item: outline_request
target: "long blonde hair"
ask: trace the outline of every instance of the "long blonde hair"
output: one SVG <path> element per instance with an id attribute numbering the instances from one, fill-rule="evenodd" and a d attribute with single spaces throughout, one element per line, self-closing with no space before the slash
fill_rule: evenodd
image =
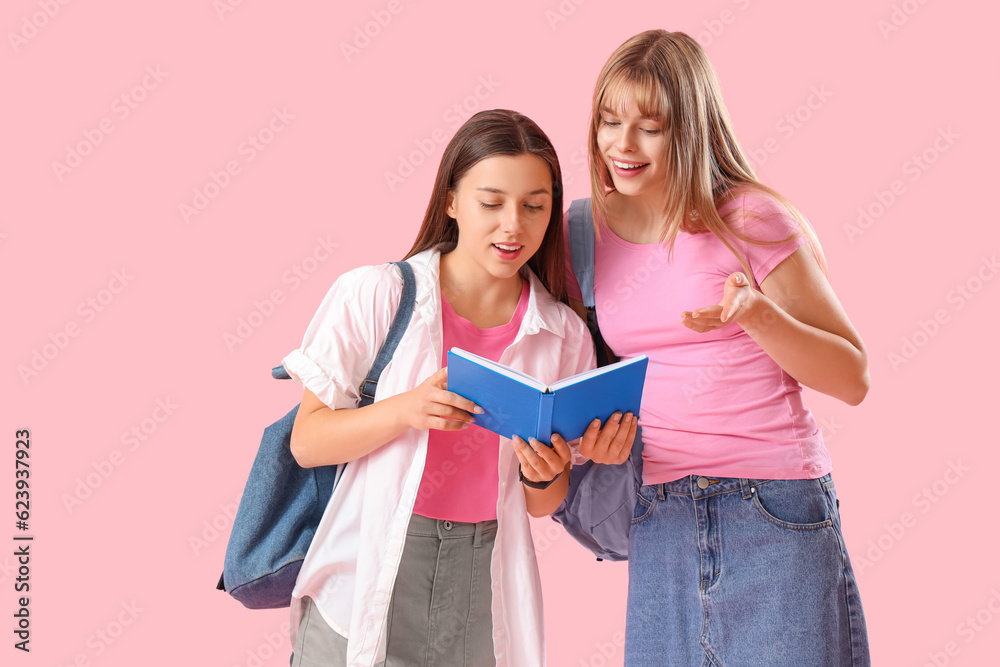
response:
<path id="1" fill-rule="evenodd" d="M 589 152 L 595 225 L 608 218 L 607 196 L 614 188 L 612 177 L 598 146 L 597 137 L 602 121 L 602 109 L 607 106 L 619 114 L 629 100 L 634 99 L 641 115 L 661 121 L 667 141 L 665 197 L 663 213 L 664 223 L 660 238 L 671 253 L 679 230 L 712 232 L 740 260 L 750 280 L 754 280 L 746 260 L 735 248 L 732 240 L 761 244 L 783 243 L 789 239 L 768 242 L 750 238 L 719 215 L 718 209 L 735 197 L 735 189 L 750 189 L 769 195 L 787 209 L 809 240 L 824 272 L 826 264 L 815 232 L 805 219 L 784 197 L 759 181 L 735 136 L 715 73 L 702 47 L 686 33 L 650 30 L 630 38 L 612 54 L 602 70 L 595 86 L 589 135 Z"/>

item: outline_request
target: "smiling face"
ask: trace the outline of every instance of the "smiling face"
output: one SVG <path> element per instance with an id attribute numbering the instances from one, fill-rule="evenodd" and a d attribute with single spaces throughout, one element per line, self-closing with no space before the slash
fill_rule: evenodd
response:
<path id="1" fill-rule="evenodd" d="M 552 201 L 552 176 L 548 163 L 534 155 L 526 153 L 515 156 L 499 155 L 483 159 L 471 167 L 448 195 L 447 215 L 457 221 L 459 231 L 457 244 L 449 261 L 465 272 L 481 272 L 478 277 L 490 277 L 500 280 L 514 280 L 519 270 L 540 248 L 551 217 Z"/>
<path id="2" fill-rule="evenodd" d="M 635 101 L 630 95 L 619 105 L 605 104 L 601 110 L 600 126 L 597 131 L 597 146 L 611 176 L 615 189 L 624 195 L 661 195 L 666 186 L 666 166 L 667 144 L 662 122 L 656 118 L 649 118 L 641 114 Z"/>
<path id="3" fill-rule="evenodd" d="M 611 175 L 613 186 L 622 194 L 631 196 L 644 195 L 660 197 L 666 188 L 666 153 L 667 143 L 663 124 L 659 119 L 647 117 L 640 113 L 637 103 L 632 96 L 625 96 L 621 104 L 606 104 L 602 106 L 597 136 L 598 150 Z"/>

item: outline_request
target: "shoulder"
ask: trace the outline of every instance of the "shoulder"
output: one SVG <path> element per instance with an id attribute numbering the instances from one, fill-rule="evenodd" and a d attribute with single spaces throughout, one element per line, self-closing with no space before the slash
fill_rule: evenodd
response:
<path id="1" fill-rule="evenodd" d="M 382 265 L 364 266 L 351 269 L 338 277 L 328 291 L 316 315 L 330 317 L 369 320 L 386 311 L 384 304 L 394 304 L 398 302 L 403 290 L 403 280 L 399 271 L 391 262 Z"/>
<path id="2" fill-rule="evenodd" d="M 719 208 L 720 217 L 736 231 L 756 240 L 765 241 L 778 241 L 800 235 L 802 228 L 792 211 L 781 201 L 766 191 L 750 186 L 745 186 L 730 192 Z"/>

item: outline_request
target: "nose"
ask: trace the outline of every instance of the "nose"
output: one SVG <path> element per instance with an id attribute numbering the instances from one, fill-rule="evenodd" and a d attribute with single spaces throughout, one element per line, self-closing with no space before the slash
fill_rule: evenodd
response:
<path id="1" fill-rule="evenodd" d="M 626 152 L 633 150 L 635 144 L 633 130 L 630 128 L 622 127 L 618 134 L 617 140 L 615 143 L 616 147 L 619 151 Z"/>
<path id="2" fill-rule="evenodd" d="M 515 236 L 521 231 L 522 225 L 522 211 L 520 206 L 514 205 L 507 208 L 504 214 L 501 218 L 501 232 Z"/>

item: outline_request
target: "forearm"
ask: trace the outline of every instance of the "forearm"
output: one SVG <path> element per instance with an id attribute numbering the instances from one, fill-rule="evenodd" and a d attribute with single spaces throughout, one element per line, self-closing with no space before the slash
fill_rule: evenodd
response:
<path id="1" fill-rule="evenodd" d="M 851 405 L 857 405 L 866 395 L 870 382 L 867 364 L 867 354 L 862 344 L 855 345 L 844 337 L 804 323 L 792 317 L 765 295 L 758 292 L 752 305 L 736 321 L 761 348 L 787 373 L 805 386 L 839 399 Z"/>
<path id="2" fill-rule="evenodd" d="M 565 498 L 568 490 L 570 466 L 568 464 L 563 471 L 547 489 L 535 489 L 522 484 L 524 491 L 527 510 L 532 517 L 541 517 L 549 515 L 556 510 Z"/>
<path id="3" fill-rule="evenodd" d="M 297 462 L 303 467 L 339 464 L 355 460 L 377 449 L 405 432 L 409 426 L 401 417 L 396 405 L 397 395 L 361 408 L 335 410 L 325 406 L 303 414 L 302 407 L 296 418 L 291 437 L 291 451 Z"/>

